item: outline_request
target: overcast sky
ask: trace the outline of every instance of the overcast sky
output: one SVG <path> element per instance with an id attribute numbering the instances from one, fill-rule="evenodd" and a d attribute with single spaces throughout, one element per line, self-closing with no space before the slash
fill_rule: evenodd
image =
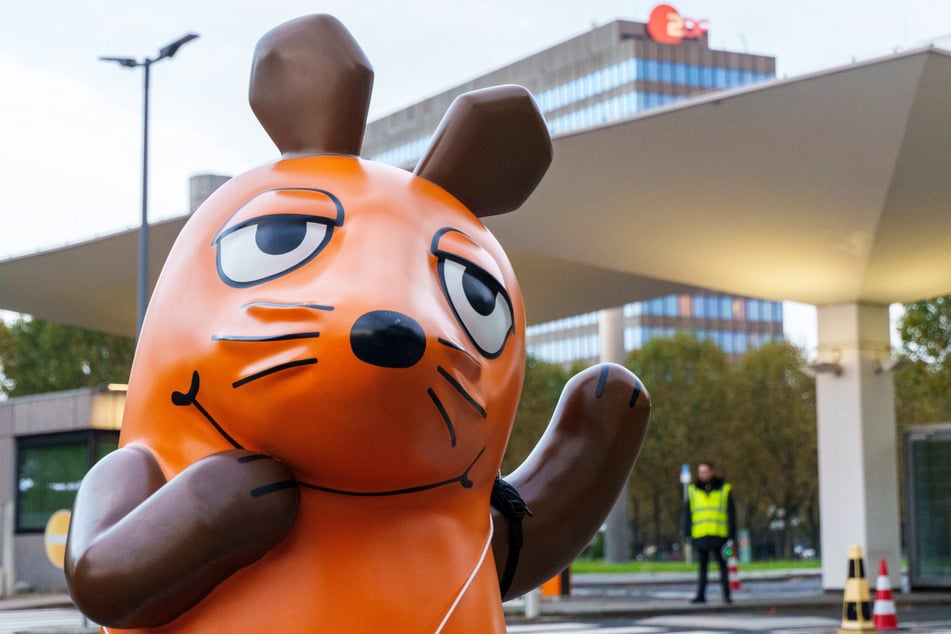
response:
<path id="1" fill-rule="evenodd" d="M 153 220 L 186 212 L 188 178 L 195 173 L 235 174 L 277 157 L 277 153 L 249 110 L 246 93 L 251 56 L 256 40 L 267 30 L 288 19 L 309 13 L 330 12 L 347 24 L 373 64 L 376 74 L 370 117 L 375 118 L 617 18 L 645 21 L 655 2 L 611 0 L 469 0 L 465 2 L 425 0 L 383 1 L 213 0 L 34 0 L 8 3 L 0 27 L 0 181 L 4 197 L 0 198 L 0 258 L 29 252 L 131 227 L 139 222 L 141 184 L 142 72 L 98 61 L 99 55 L 153 57 L 161 46 L 190 31 L 201 35 L 174 58 L 152 66 L 150 117 L 150 215 Z M 671 3 L 686 17 L 708 20 L 712 47 L 776 56 L 779 77 L 790 77 L 934 43 L 951 49 L 951 2 L 915 0 L 781 1 L 687 0 Z"/>

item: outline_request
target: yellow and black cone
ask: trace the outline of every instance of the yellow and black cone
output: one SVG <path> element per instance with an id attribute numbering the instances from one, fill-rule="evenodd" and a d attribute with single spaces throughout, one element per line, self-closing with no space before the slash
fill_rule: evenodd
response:
<path id="1" fill-rule="evenodd" d="M 852 632 L 878 632 L 874 625 L 869 588 L 865 574 L 865 567 L 860 546 L 854 545 L 849 547 L 849 572 L 844 591 L 843 604 L 843 618 L 838 634 L 848 634 Z"/>

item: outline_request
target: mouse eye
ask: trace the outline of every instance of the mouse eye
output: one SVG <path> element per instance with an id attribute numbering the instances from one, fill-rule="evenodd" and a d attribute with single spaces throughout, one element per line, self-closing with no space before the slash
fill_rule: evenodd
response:
<path id="1" fill-rule="evenodd" d="M 232 286 L 245 287 L 269 281 L 301 267 L 315 257 L 329 241 L 333 232 L 333 225 L 329 220 L 316 216 L 288 214 L 257 217 L 239 224 L 220 235 L 215 241 L 217 249 L 217 264 L 219 275 L 224 282 Z"/>
<path id="2" fill-rule="evenodd" d="M 511 303 L 501 284 L 485 271 L 474 264 L 460 260 L 442 258 L 438 266 L 444 291 L 456 317 L 480 352 L 488 358 L 495 358 L 500 354 L 509 334 L 514 331 L 514 318 Z"/>

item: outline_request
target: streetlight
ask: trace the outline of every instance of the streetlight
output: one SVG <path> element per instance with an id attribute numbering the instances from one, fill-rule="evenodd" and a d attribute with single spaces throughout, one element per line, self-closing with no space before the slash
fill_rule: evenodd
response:
<path id="1" fill-rule="evenodd" d="M 141 219 L 138 240 L 137 296 L 136 338 L 139 335 L 144 318 L 147 302 L 149 239 L 148 208 L 147 198 L 148 194 L 148 159 L 150 66 L 154 63 L 166 58 L 172 58 L 183 45 L 199 37 L 196 33 L 189 33 L 160 48 L 157 58 L 145 58 L 139 61 L 130 57 L 100 57 L 100 61 L 115 62 L 126 68 L 144 67 L 143 124 L 142 168 L 141 208 Z"/>

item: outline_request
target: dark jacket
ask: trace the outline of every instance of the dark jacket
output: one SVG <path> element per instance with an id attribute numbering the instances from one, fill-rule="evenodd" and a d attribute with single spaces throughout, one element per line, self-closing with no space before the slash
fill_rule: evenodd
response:
<path id="1" fill-rule="evenodd" d="M 736 515 L 734 499 L 735 497 L 732 487 L 730 493 L 727 499 L 727 505 L 729 536 L 728 538 L 735 541 L 736 537 Z M 703 490 L 708 493 L 717 489 L 722 489 L 725 482 L 721 477 L 713 476 L 709 482 L 704 483 L 699 480 L 695 480 L 693 484 L 697 489 Z M 685 502 L 684 523 L 684 534 L 689 539 L 691 535 L 692 519 L 689 500 Z"/>

